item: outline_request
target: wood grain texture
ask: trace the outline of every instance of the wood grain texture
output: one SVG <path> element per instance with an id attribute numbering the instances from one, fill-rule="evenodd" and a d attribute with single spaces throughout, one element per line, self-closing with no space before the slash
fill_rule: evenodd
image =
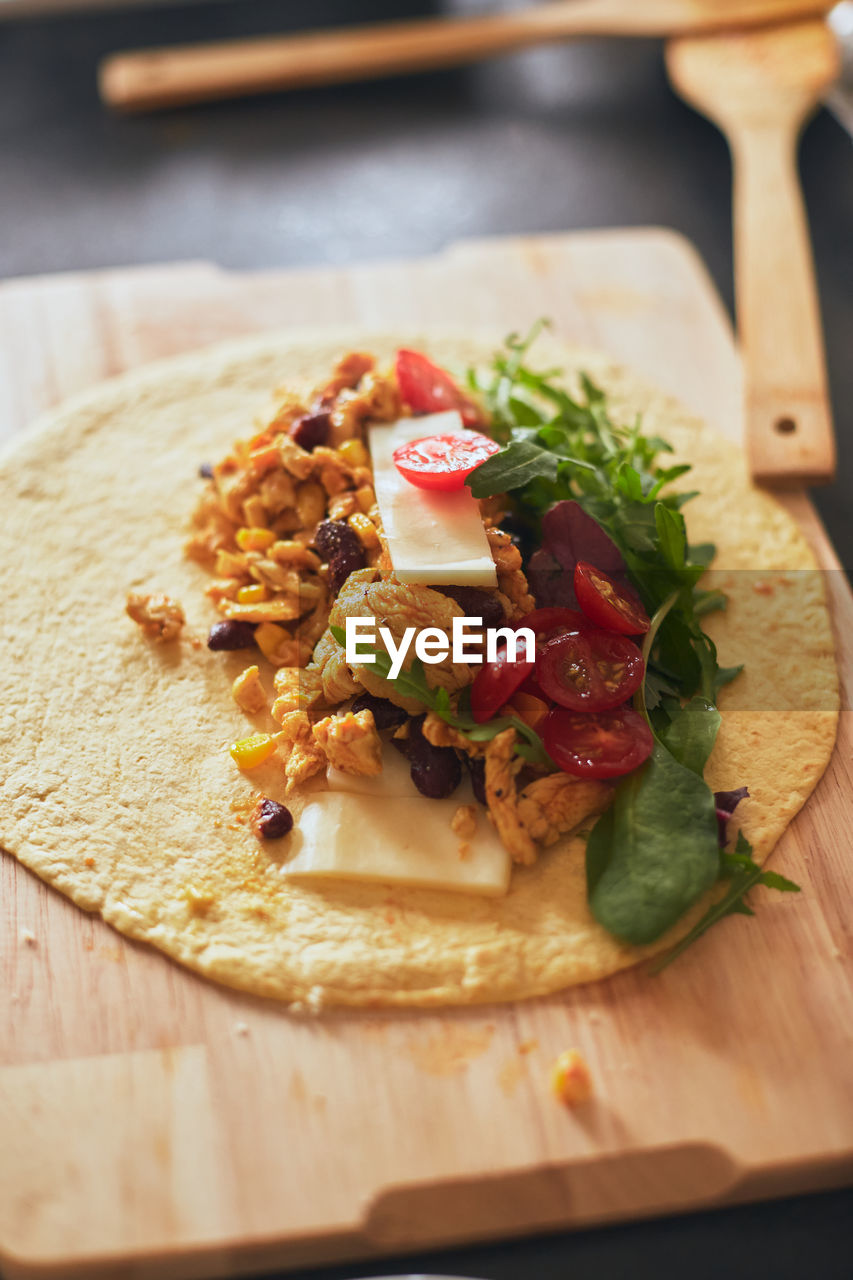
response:
<path id="1" fill-rule="evenodd" d="M 736 26 L 744 27 L 825 12 L 830 6 L 829 0 L 642 0 L 552 0 L 504 12 L 454 19 L 429 19 L 295 34 L 115 53 L 103 61 L 99 72 L 100 94 L 106 104 L 124 111 L 149 110 L 240 95 L 325 85 L 463 65 L 534 45 L 586 36 L 617 35 L 658 36 Z"/>
<path id="2" fill-rule="evenodd" d="M 560 1226 L 585 1224 L 832 1185 L 853 1177 L 853 988 L 848 841 L 853 743 L 848 683 L 838 749 L 816 793 L 783 838 L 771 865 L 803 884 L 802 895 L 756 894 L 757 920 L 728 920 L 656 980 L 637 971 L 530 1003 L 439 1014 L 334 1014 L 315 1021 L 294 1019 L 277 1006 L 212 986 L 83 913 L 0 854 L 0 1263 L 6 1277 L 199 1276 L 338 1259 Z M 320 324 L 510 330 L 549 313 L 564 338 L 605 348 L 681 398 L 735 440 L 740 432 L 739 371 L 726 318 L 692 249 L 668 232 L 643 231 L 472 242 L 423 262 L 248 276 L 229 275 L 202 264 L 17 281 L 0 286 L 0 421 L 4 434 L 22 429 L 34 414 L 99 379 L 164 355 L 255 331 Z M 827 575 L 844 671 L 853 670 L 853 600 L 813 510 L 802 494 L 782 499 L 809 535 Z M 548 1067 L 560 1051 L 575 1045 L 587 1056 L 595 1080 L 595 1098 L 576 1113 L 563 1110 L 547 1092 Z"/>
<path id="3" fill-rule="evenodd" d="M 836 38 L 825 22 L 811 21 L 755 32 L 674 40 L 667 47 L 667 66 L 676 89 L 725 132 L 732 152 L 735 285 L 738 333 L 744 363 L 746 440 L 752 475 L 760 483 L 791 487 L 833 480 L 836 458 L 819 307 L 809 231 L 797 169 L 797 146 L 801 130 L 841 68 Z"/>

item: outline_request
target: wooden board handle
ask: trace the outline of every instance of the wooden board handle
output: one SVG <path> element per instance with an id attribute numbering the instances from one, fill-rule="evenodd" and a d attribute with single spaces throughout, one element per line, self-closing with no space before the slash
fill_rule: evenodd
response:
<path id="1" fill-rule="evenodd" d="M 145 110 L 263 92 L 331 84 L 467 64 L 527 46 L 583 36 L 608 35 L 662 36 L 671 32 L 711 30 L 727 24 L 750 25 L 829 8 L 830 0 L 723 0 L 642 0 L 553 0 L 518 10 L 464 19 L 440 19 L 365 26 L 272 37 L 117 53 L 104 60 L 99 71 L 99 90 L 105 103 L 124 111 Z"/>
<path id="2" fill-rule="evenodd" d="M 808 229 L 796 167 L 796 138 L 790 128 L 771 125 L 740 130 L 734 138 L 734 242 L 736 303 L 744 369 L 747 450 L 753 476 L 759 483 L 782 485 L 830 483 L 835 475 L 836 458 L 824 356 L 822 329 Z"/>

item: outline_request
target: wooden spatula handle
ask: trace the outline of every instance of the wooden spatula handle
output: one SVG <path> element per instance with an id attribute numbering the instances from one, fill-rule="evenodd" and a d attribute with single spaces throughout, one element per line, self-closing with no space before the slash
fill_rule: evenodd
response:
<path id="1" fill-rule="evenodd" d="M 769 126 L 743 129 L 733 139 L 734 167 L 734 244 L 736 305 L 744 368 L 747 447 L 755 480 L 772 485 L 826 483 L 834 478 L 836 461 L 823 348 L 822 329 L 808 229 L 796 167 L 796 142 L 790 129 Z"/>
<path id="2" fill-rule="evenodd" d="M 99 77 L 100 96 L 111 106 L 125 111 L 146 110 L 240 95 L 331 84 L 467 64 L 528 46 L 583 36 L 610 35 L 662 36 L 676 31 L 703 31 L 727 25 L 746 26 L 824 10 L 832 0 L 657 0 L 550 0 L 506 12 L 478 15 L 465 19 L 441 19 L 358 26 L 280 36 L 115 53 L 102 62 Z"/>
<path id="3" fill-rule="evenodd" d="M 588 32 L 607 19 L 616 0 L 560 0 L 505 13 L 478 15 L 465 19 L 427 19 L 304 32 L 290 35 L 118 53 L 104 60 L 100 70 L 100 94 L 111 106 L 124 110 L 139 110 L 260 92 L 319 86 L 467 64 L 531 44 Z"/>

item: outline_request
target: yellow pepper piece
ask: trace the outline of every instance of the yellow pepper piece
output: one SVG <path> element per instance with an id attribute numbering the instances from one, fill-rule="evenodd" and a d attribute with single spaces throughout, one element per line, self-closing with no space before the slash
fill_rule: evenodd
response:
<path id="1" fill-rule="evenodd" d="M 366 515 L 362 513 L 354 513 L 348 517 L 348 525 L 353 529 L 362 545 L 367 550 L 377 549 L 380 545 L 380 540 L 376 528 Z"/>
<path id="2" fill-rule="evenodd" d="M 264 622 L 257 627 L 254 634 L 255 641 L 266 657 L 272 660 L 282 642 L 289 638 L 288 634 L 282 627 L 270 622 Z"/>
<path id="3" fill-rule="evenodd" d="M 237 601 L 242 604 L 251 604 L 260 603 L 266 601 L 268 597 L 268 593 L 266 587 L 260 583 L 256 583 L 240 588 L 237 593 Z"/>
<path id="4" fill-rule="evenodd" d="M 235 537 L 238 546 L 244 551 L 264 551 L 276 540 L 276 536 L 272 530 L 256 527 L 244 527 L 237 530 Z"/>
<path id="5" fill-rule="evenodd" d="M 369 456 L 365 445 L 357 437 L 343 442 L 339 447 L 338 451 L 348 465 L 355 468 L 367 466 L 369 462 Z"/>
<path id="6" fill-rule="evenodd" d="M 582 1054 L 577 1050 L 573 1049 L 560 1054 L 551 1069 L 550 1077 L 551 1089 L 556 1098 L 567 1106 L 575 1106 L 587 1100 L 592 1095 L 592 1081 L 588 1066 Z"/>
<path id="7" fill-rule="evenodd" d="M 258 733 L 231 744 L 229 750 L 232 757 L 241 769 L 252 769 L 265 762 L 274 752 L 276 744 L 276 738 L 268 734 Z"/>

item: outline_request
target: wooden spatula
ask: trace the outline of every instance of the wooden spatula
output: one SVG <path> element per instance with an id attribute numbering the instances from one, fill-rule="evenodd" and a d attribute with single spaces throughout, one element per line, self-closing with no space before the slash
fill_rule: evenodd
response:
<path id="1" fill-rule="evenodd" d="M 763 24 L 828 11 L 833 0 L 549 0 L 504 12 L 464 18 L 412 21 L 252 39 L 116 53 L 103 61 L 99 76 L 100 95 L 109 105 L 124 110 L 145 110 L 232 96 L 335 83 L 461 65 L 533 45 L 585 36 L 612 35 L 660 36 Z"/>
<path id="2" fill-rule="evenodd" d="M 822 483 L 834 479 L 835 450 L 825 368 L 822 331 L 807 221 L 797 171 L 797 144 L 801 129 L 840 70 L 836 41 L 825 22 L 811 21 L 747 33 L 672 40 L 667 47 L 667 68 L 675 89 L 718 125 L 727 138 L 732 153 L 735 291 L 738 328 L 744 368 L 746 440 L 752 473 L 756 481 L 777 486 Z"/>

